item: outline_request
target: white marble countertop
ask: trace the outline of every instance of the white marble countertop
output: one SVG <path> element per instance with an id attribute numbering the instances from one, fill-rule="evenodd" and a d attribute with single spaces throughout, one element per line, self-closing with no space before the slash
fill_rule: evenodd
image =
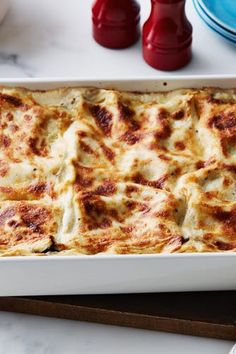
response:
<path id="1" fill-rule="evenodd" d="M 145 64 L 142 58 L 140 42 L 130 49 L 116 51 L 102 48 L 93 41 L 91 34 L 90 17 L 90 11 L 92 0 L 69 0 L 65 1 L 59 0 L 11 0 L 11 8 L 4 22 L 0 28 L 0 77 L 61 77 L 65 76 L 72 77 L 97 78 L 146 77 L 154 78 L 163 73 L 159 72 Z M 202 22 L 193 8 L 192 0 L 187 0 L 187 11 L 194 28 L 194 59 L 187 67 L 169 75 L 184 74 L 236 74 L 235 60 L 236 56 L 236 48 L 227 43 L 209 30 Z M 142 22 L 146 19 L 149 12 L 150 0 L 142 0 Z"/>
<path id="2" fill-rule="evenodd" d="M 11 0 L 11 8 L 0 29 L 0 77 L 66 77 L 103 78 L 107 79 L 116 78 L 148 77 L 154 78 L 163 73 L 156 71 L 145 64 L 141 56 L 140 43 L 129 49 L 118 51 L 109 50 L 98 46 L 91 38 L 90 17 L 90 8 L 92 0 Z M 231 342 L 189 337 L 155 332 L 60 320 L 43 318 L 18 314 L 0 313 L 0 354 L 71 354 L 75 353 L 86 354 L 94 353 L 113 354 L 119 353 L 130 354 L 148 353 L 163 354 L 227 354 L 232 346 Z M 194 58 L 189 66 L 177 72 L 165 75 L 187 74 L 236 74 L 236 48 L 226 43 L 209 30 L 200 20 L 193 9 L 192 0 L 187 1 L 187 11 L 194 28 Z M 142 0 L 142 20 L 146 18 L 149 11 L 149 0 Z"/>
<path id="3" fill-rule="evenodd" d="M 184 336 L 157 332 L 115 327 L 96 324 L 38 317 L 16 314 L 8 314 L 0 313 L 0 354 L 96 354 L 137 354 L 228 354 L 233 344 L 229 342 Z"/>

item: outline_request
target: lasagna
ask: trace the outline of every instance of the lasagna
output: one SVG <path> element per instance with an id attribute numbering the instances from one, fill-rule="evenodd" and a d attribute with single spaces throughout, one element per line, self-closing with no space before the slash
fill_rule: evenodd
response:
<path id="1" fill-rule="evenodd" d="M 138 254 L 236 251 L 236 90 L 225 90 L 214 88 L 177 90 L 168 92 L 148 93 L 136 93 L 90 88 L 65 88 L 48 91 L 32 91 L 20 88 L 1 87 L 0 92 L 0 256 L 35 255 L 53 255 Z"/>

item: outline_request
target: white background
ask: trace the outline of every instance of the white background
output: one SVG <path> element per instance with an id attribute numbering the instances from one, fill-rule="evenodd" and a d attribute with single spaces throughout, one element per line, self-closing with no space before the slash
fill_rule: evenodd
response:
<path id="1" fill-rule="evenodd" d="M 12 0 L 11 9 L 4 22 L 0 27 L 0 77 L 60 77 L 97 78 L 140 78 L 145 77 L 154 78 L 164 74 L 147 66 L 142 59 L 140 42 L 130 49 L 117 51 L 105 49 L 97 45 L 91 37 L 90 14 L 91 0 Z M 234 343 L 229 342 L 167 334 L 155 332 L 60 320 L 15 314 L 0 313 L 0 354 L 71 354 L 75 353 L 86 354 L 98 353 L 109 354 L 113 353 L 136 354 L 146 353 L 165 354 L 227 354 Z M 192 0 L 187 0 L 187 12 L 194 28 L 194 56 L 190 65 L 177 72 L 164 75 L 215 74 L 236 74 L 236 48 L 226 43 L 209 30 L 200 20 L 193 9 Z M 150 0 L 142 0 L 142 21 L 146 18 L 150 8 Z"/>

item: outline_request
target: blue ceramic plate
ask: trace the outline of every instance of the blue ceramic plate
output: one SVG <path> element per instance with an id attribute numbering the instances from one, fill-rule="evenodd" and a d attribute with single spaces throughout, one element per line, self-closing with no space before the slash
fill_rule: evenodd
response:
<path id="1" fill-rule="evenodd" d="M 193 0 L 194 5 L 197 12 L 202 19 L 208 26 L 210 28 L 216 33 L 218 34 L 231 44 L 236 45 L 236 36 L 232 37 L 229 37 L 229 35 L 227 31 L 223 33 L 221 27 L 217 25 L 209 18 L 205 12 L 204 13 L 198 2 L 198 0 Z"/>
<path id="2" fill-rule="evenodd" d="M 221 26 L 225 28 L 227 30 L 232 32 L 236 35 L 236 0 L 199 0 L 199 3 L 207 14 L 210 17 Z"/>
<path id="3" fill-rule="evenodd" d="M 204 21 L 208 23 L 207 24 L 211 26 L 214 30 L 218 32 L 222 35 L 228 38 L 233 40 L 234 42 L 236 39 L 236 33 L 234 34 L 231 32 L 222 27 L 216 22 L 211 18 L 208 15 L 201 6 L 200 1 L 201 0 L 196 0 L 197 4 L 199 7 L 199 13 L 200 11 L 203 18 L 204 16 Z"/>

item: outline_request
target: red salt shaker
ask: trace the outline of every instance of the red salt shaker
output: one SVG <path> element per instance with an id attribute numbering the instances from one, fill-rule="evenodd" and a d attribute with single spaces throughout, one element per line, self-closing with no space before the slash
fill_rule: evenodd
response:
<path id="1" fill-rule="evenodd" d="M 137 41 L 140 35 L 140 7 L 138 3 L 134 0 L 96 0 L 93 5 L 92 10 L 93 32 L 93 36 L 96 41 L 103 46 L 114 49 L 117 49 L 129 47 Z"/>
<path id="2" fill-rule="evenodd" d="M 143 57 L 148 64 L 157 69 L 169 71 L 176 70 L 186 65 L 190 61 L 192 54 L 192 27 L 185 14 L 185 0 L 152 0 L 152 8 L 150 16 L 144 25 L 143 32 Z"/>

